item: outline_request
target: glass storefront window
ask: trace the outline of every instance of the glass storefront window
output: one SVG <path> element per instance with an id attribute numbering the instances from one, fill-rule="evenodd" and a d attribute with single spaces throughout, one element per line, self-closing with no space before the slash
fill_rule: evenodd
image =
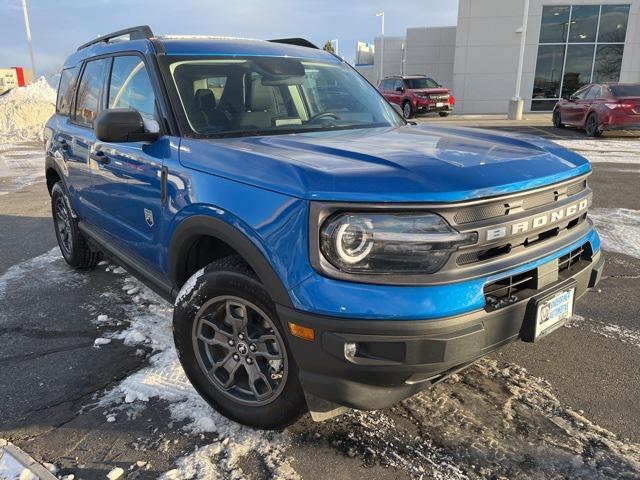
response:
<path id="1" fill-rule="evenodd" d="M 542 20 L 539 43 L 566 43 L 568 30 L 570 7 L 566 6 L 544 6 L 543 11 Z"/>
<path id="2" fill-rule="evenodd" d="M 617 45 L 599 45 L 596 52 L 593 76 L 593 82 L 615 82 L 619 81 L 624 48 L 624 44 L 619 44 Z"/>
<path id="3" fill-rule="evenodd" d="M 567 59 L 565 64 L 563 80 L 562 97 L 567 98 L 573 93 L 581 87 L 591 82 L 591 77 L 593 62 L 594 50 L 595 46 L 592 44 L 582 45 L 584 44 L 570 44 L 567 48 Z"/>
<path id="4" fill-rule="evenodd" d="M 560 94 L 561 77 L 564 63 L 565 45 L 540 45 L 538 52 L 538 56 L 534 83 L 533 98 L 557 98 Z"/>
<path id="5" fill-rule="evenodd" d="M 628 18 L 630 5 L 603 5 L 602 8 L 598 38 L 598 42 L 617 43 L 625 43 Z"/>
<path id="6" fill-rule="evenodd" d="M 582 43 L 595 42 L 596 38 L 600 8 L 598 5 L 585 5 L 581 6 L 573 6 L 571 16 L 569 42 L 572 43 Z"/>
<path id="7" fill-rule="evenodd" d="M 594 82 L 619 82 L 630 7 L 628 4 L 608 5 L 599 5 L 551 5 L 543 6 L 531 109 L 535 111 L 551 110 L 558 99 L 566 98 L 584 86 Z"/>

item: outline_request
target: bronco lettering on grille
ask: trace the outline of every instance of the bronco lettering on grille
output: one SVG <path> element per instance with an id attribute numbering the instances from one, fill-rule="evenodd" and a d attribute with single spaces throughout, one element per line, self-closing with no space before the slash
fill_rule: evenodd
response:
<path id="1" fill-rule="evenodd" d="M 589 200 L 586 198 L 577 203 L 571 204 L 563 208 L 528 218 L 511 224 L 490 229 L 486 231 L 486 240 L 491 241 L 509 236 L 517 235 L 555 223 L 584 211 L 588 208 Z"/>

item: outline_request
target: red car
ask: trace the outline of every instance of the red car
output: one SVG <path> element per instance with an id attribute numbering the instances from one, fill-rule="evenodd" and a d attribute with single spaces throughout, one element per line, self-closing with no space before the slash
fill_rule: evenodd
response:
<path id="1" fill-rule="evenodd" d="M 430 77 L 418 75 L 410 76 L 391 76 L 381 81 L 378 88 L 389 102 L 397 105 L 401 107 L 405 118 L 410 118 L 418 113 L 423 113 L 438 112 L 442 117 L 447 116 L 453 109 L 455 103 L 455 99 L 450 90 L 440 85 Z"/>
<path id="2" fill-rule="evenodd" d="M 601 83 L 603 84 L 590 84 L 578 90 L 567 99 L 561 99 L 553 110 L 553 122 L 555 127 L 560 128 L 569 125 L 585 129 L 587 136 L 594 137 L 600 136 L 605 130 L 640 130 L 640 84 Z"/>

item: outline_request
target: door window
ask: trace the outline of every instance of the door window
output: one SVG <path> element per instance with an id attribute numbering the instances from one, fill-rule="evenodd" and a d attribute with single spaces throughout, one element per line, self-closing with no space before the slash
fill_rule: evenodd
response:
<path id="1" fill-rule="evenodd" d="M 78 89 L 74 119 L 76 123 L 84 126 L 91 127 L 99 111 L 100 105 L 100 97 L 105 74 L 106 73 L 107 59 L 99 59 L 86 63 Z"/>
<path id="2" fill-rule="evenodd" d="M 597 99 L 601 97 L 601 88 L 598 86 L 593 86 L 586 95 L 584 99 L 590 100 Z"/>
<path id="3" fill-rule="evenodd" d="M 132 55 L 127 56 L 119 56 L 114 58 L 110 81 L 109 92 L 109 108 L 122 108 L 135 109 L 145 118 L 151 120 L 157 120 L 155 96 L 149 76 L 144 63 L 140 57 Z"/>
<path id="4" fill-rule="evenodd" d="M 587 86 L 575 92 L 573 95 L 576 100 L 581 100 L 585 99 L 588 93 L 591 88 L 591 86 Z"/>

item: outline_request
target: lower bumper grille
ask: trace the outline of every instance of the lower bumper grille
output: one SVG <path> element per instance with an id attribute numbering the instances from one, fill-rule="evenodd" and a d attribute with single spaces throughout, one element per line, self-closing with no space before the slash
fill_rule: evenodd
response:
<path id="1" fill-rule="evenodd" d="M 505 307 L 535 293 L 537 287 L 538 269 L 533 269 L 528 271 L 501 279 L 487 284 L 484 288 L 485 301 L 489 310 L 496 310 Z M 558 273 L 560 278 L 566 277 L 570 276 L 573 271 L 584 267 L 584 263 L 590 262 L 592 257 L 592 252 L 590 244 L 588 242 L 564 255 L 558 259 Z"/>

